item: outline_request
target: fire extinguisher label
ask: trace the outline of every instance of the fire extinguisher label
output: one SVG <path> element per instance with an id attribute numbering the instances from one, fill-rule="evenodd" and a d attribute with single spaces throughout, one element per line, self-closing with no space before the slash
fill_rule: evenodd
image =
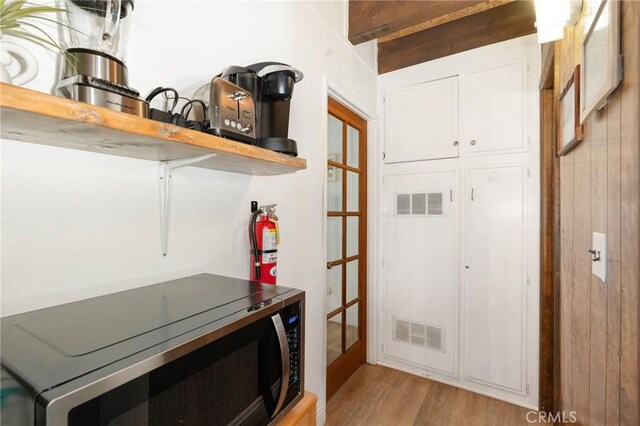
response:
<path id="1" fill-rule="evenodd" d="M 277 253 L 263 253 L 262 256 L 262 263 L 265 264 L 275 264 L 277 261 Z"/>
<path id="2" fill-rule="evenodd" d="M 263 236 L 262 241 L 263 245 L 262 249 L 263 251 L 276 250 L 277 248 L 277 234 L 276 229 L 264 228 L 263 231 Z M 267 263 L 269 262 L 264 262 Z"/>
<path id="3" fill-rule="evenodd" d="M 272 277 L 276 277 L 276 266 L 275 266 L 271 268 L 269 272 Z"/>

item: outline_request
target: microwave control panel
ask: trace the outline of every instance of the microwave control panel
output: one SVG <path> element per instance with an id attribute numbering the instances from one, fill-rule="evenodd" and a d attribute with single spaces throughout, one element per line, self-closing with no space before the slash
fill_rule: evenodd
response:
<path id="1" fill-rule="evenodd" d="M 289 349 L 290 366 L 289 387 L 300 380 L 300 360 L 302 343 L 301 340 L 301 330 L 300 307 L 300 303 L 295 303 L 285 308 L 284 313 L 285 327 Z"/>
<path id="2" fill-rule="evenodd" d="M 289 347 L 290 367 L 290 374 L 289 385 L 291 385 L 299 380 L 300 371 L 299 370 L 299 361 L 300 353 L 299 349 L 300 345 L 300 330 L 299 326 L 287 332 L 287 338 Z"/>

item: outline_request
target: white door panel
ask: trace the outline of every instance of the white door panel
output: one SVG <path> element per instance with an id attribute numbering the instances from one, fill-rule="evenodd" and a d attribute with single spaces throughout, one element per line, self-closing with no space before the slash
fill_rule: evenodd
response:
<path id="1" fill-rule="evenodd" d="M 467 147 L 469 155 L 493 154 L 504 152 L 516 152 L 526 149 L 525 138 L 525 108 L 526 90 L 525 69 L 526 65 L 522 62 L 517 62 L 471 73 L 468 77 L 467 104 L 468 111 L 467 132 Z"/>
<path id="2" fill-rule="evenodd" d="M 454 171 L 387 176 L 387 253 L 385 261 L 386 276 L 385 355 L 451 374 L 456 372 L 455 365 L 457 313 L 456 305 L 457 259 L 457 249 L 456 212 L 451 195 L 456 180 Z"/>
<path id="3" fill-rule="evenodd" d="M 387 137 L 386 159 L 387 163 L 449 158 L 458 156 L 458 102 L 458 76 L 428 82 L 402 89 L 388 92 L 386 101 Z"/>
<path id="4" fill-rule="evenodd" d="M 517 166 L 470 169 L 467 174 L 467 222 L 465 272 L 466 276 L 463 293 L 465 332 L 464 356 L 465 360 L 465 377 L 517 392 L 523 392 L 525 371 L 524 357 L 526 309 L 526 271 L 525 259 L 526 201 L 525 184 L 526 166 Z"/>

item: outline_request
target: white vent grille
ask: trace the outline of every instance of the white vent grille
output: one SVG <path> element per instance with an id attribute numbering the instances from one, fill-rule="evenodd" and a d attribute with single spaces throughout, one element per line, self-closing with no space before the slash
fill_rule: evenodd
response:
<path id="1" fill-rule="evenodd" d="M 407 321 L 399 319 L 395 319 L 394 330 L 394 339 L 408 343 L 410 343 L 409 326 L 411 324 Z"/>
<path id="2" fill-rule="evenodd" d="M 424 192 L 421 193 L 402 193 L 396 194 L 396 214 L 399 215 L 424 216 L 443 216 L 444 214 L 443 192 L 432 192 L 428 193 Z"/>
<path id="3" fill-rule="evenodd" d="M 411 195 L 411 215 L 425 215 L 427 211 L 427 198 L 425 193 L 416 193 Z"/>
<path id="4" fill-rule="evenodd" d="M 410 194 L 397 194 L 396 203 L 396 213 L 399 215 L 409 215 L 411 212 L 411 198 Z"/>
<path id="5" fill-rule="evenodd" d="M 420 322 L 415 322 L 394 317 L 393 320 L 393 339 L 402 342 L 417 346 L 442 352 L 445 352 L 444 332 L 444 328 L 425 324 Z"/>
<path id="6" fill-rule="evenodd" d="M 443 329 L 441 328 L 430 326 L 426 326 L 426 345 L 428 348 L 444 352 L 443 341 Z"/>
<path id="7" fill-rule="evenodd" d="M 411 332 L 411 343 L 418 346 L 426 346 L 426 335 L 425 337 L 426 328 L 424 324 L 412 322 L 410 326 Z"/>
<path id="8" fill-rule="evenodd" d="M 443 215 L 443 195 L 440 191 L 440 193 L 428 193 L 428 215 Z"/>

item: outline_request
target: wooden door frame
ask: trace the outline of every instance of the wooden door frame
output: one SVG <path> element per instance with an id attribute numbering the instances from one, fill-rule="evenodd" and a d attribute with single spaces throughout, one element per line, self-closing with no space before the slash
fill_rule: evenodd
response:
<path id="1" fill-rule="evenodd" d="M 358 320 L 360 339 L 349 349 L 356 354 L 352 357 L 340 357 L 330 365 L 331 373 L 327 372 L 326 395 L 328 400 L 349 377 L 345 373 L 354 369 L 359 365 L 366 362 L 367 337 L 367 313 L 368 309 L 367 286 L 368 267 L 367 262 L 367 243 L 368 233 L 367 218 L 368 214 L 367 195 L 368 171 L 367 166 L 368 154 L 367 143 L 368 139 L 367 130 L 367 119 L 354 111 L 328 94 L 326 114 L 330 114 L 356 128 L 360 133 L 361 142 L 359 148 L 359 208 L 360 214 L 358 250 L 358 286 L 360 310 Z M 346 126 L 343 130 L 343 152 L 346 152 L 345 148 L 347 143 Z M 346 300 L 346 287 L 342 285 L 342 300 Z M 346 172 L 343 177 L 343 189 L 346 184 L 347 177 Z M 343 236 L 346 235 L 345 228 L 347 222 L 343 220 Z M 344 283 L 346 272 L 345 266 L 342 279 Z M 346 202 L 347 194 L 343 191 L 344 196 L 343 202 Z M 363 126 L 353 125 L 361 121 Z M 343 331 L 342 342 L 346 338 Z"/>
<path id="2" fill-rule="evenodd" d="M 540 197 L 541 204 L 540 229 L 540 322 L 539 383 L 539 411 L 556 412 L 559 408 L 560 367 L 559 363 L 560 355 L 559 335 L 560 279 L 560 235 L 559 160 L 556 147 L 557 133 L 555 122 L 556 104 L 554 90 L 554 74 L 555 64 L 554 57 L 555 43 L 552 42 L 542 46 L 542 69 L 539 87 L 540 91 Z"/>

